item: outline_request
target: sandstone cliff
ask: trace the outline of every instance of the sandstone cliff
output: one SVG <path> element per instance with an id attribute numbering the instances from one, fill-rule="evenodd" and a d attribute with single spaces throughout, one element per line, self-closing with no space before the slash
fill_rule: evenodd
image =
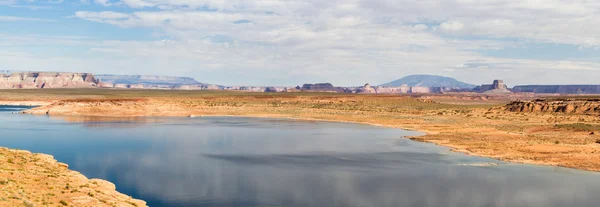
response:
<path id="1" fill-rule="evenodd" d="M 527 101 L 514 101 L 501 108 L 507 111 L 518 112 L 557 113 L 584 114 L 600 114 L 600 99 L 553 99 L 548 100 L 538 99 L 539 100 Z"/>
<path id="2" fill-rule="evenodd" d="M 335 87 L 330 83 L 318 83 L 314 84 L 305 84 L 301 87 L 297 87 L 296 89 L 300 91 L 307 92 L 328 92 L 347 93 L 352 93 L 353 91 L 348 89 L 348 88 L 339 87 Z"/>
<path id="3" fill-rule="evenodd" d="M 91 73 L 78 73 L 56 72 L 13 72 L 11 73 L 0 74 L 0 89 L 21 89 L 44 88 L 91 88 L 97 86 L 99 82 Z"/>
<path id="4" fill-rule="evenodd" d="M 511 93 L 511 92 L 502 80 L 494 80 L 493 84 L 489 85 L 484 85 L 478 86 L 472 90 L 475 92 L 490 94 L 496 94 Z"/>

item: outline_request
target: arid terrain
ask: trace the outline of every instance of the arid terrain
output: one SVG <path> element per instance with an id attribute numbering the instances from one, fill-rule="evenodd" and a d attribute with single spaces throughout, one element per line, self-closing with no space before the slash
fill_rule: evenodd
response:
<path id="1" fill-rule="evenodd" d="M 106 181 L 97 179 L 89 179 L 77 172 L 69 170 L 67 165 L 56 161 L 52 156 L 40 154 L 33 154 L 27 151 L 15 150 L 0 148 L 0 163 L 2 163 L 0 170 L 0 206 L 62 206 L 135 207 L 147 206 L 144 201 L 134 199 L 115 190 L 115 185 Z"/>
<path id="2" fill-rule="evenodd" d="M 48 104 L 25 112 L 33 114 L 47 114 L 51 116 L 115 116 L 128 117 L 151 116 L 235 116 L 270 117 L 353 122 L 422 131 L 428 135 L 411 138 L 420 141 L 430 142 L 450 147 L 460 152 L 515 162 L 560 166 L 600 172 L 600 118 L 596 112 L 569 112 L 513 110 L 505 105 L 516 99 L 529 100 L 544 98 L 531 95 L 485 95 L 468 93 L 416 95 L 338 94 L 334 93 L 258 93 L 211 91 L 186 91 L 79 89 L 50 89 L 46 90 L 0 90 L 0 103 L 22 103 L 28 101 Z M 87 119 L 65 118 L 74 121 Z"/>

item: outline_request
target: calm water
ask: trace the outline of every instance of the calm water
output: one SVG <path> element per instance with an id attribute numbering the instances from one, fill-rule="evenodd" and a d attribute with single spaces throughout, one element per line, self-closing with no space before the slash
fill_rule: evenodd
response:
<path id="1" fill-rule="evenodd" d="M 86 176 L 105 179 L 115 183 L 119 191 L 144 200 L 154 207 L 203 206 L 299 206 L 333 207 L 358 206 L 364 207 L 413 206 L 468 207 L 525 206 L 535 207 L 600 206 L 600 174 L 553 167 L 544 167 L 503 163 L 489 159 L 465 156 L 431 144 L 413 142 L 401 137 L 420 134 L 415 132 L 353 124 L 265 119 L 235 118 L 155 118 L 120 120 L 35 116 L 10 113 L 20 108 L 0 106 L 0 146 L 50 154 Z M 484 163 L 502 163 L 498 166 L 486 167 L 462 166 L 460 164 Z"/>

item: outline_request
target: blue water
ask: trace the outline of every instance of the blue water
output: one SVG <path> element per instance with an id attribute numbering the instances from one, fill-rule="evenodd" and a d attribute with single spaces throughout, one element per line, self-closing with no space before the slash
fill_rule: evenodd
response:
<path id="1" fill-rule="evenodd" d="M 416 132 L 354 124 L 273 119 L 235 118 L 137 118 L 119 119 L 113 118 L 38 116 L 10 113 L 23 108 L 0 106 L 0 134 L 0 146 L 22 149 L 54 155 L 57 160 L 69 164 L 70 168 L 92 178 L 106 179 L 116 184 L 119 191 L 148 202 L 149 206 L 160 207 L 208 206 L 213 207 L 238 206 L 317 206 L 359 206 L 370 207 L 415 206 L 472 207 L 528 206 L 537 207 L 600 206 L 600 174 L 560 168 L 512 164 L 450 152 L 447 148 L 411 141 L 401 137 L 421 134 Z M 490 162 L 501 163 L 497 166 L 481 167 L 460 165 Z"/>

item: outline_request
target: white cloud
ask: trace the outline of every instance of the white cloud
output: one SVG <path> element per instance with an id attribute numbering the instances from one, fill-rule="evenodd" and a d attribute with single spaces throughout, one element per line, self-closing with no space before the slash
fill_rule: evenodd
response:
<path id="1" fill-rule="evenodd" d="M 486 1 L 468 0 L 285 0 L 93 0 L 106 11 L 78 11 L 74 16 L 81 19 L 108 24 L 131 30 L 147 28 L 158 41 L 101 41 L 34 37 L 36 44 L 49 44 L 53 42 L 88 45 L 90 56 L 85 56 L 92 65 L 73 57 L 45 57 L 37 61 L 46 66 L 59 63 L 57 59 L 74 62 L 73 69 L 108 70 L 124 73 L 177 73 L 181 75 L 197 75 L 201 80 L 226 84 L 299 84 L 304 82 L 325 81 L 348 85 L 359 85 L 365 82 L 380 82 L 414 73 L 451 74 L 480 82 L 471 70 L 485 70 L 488 74 L 516 77 L 528 71 L 594 71 L 600 69 L 599 63 L 579 60 L 535 60 L 485 57 L 476 51 L 484 49 L 500 49 L 531 42 L 537 43 L 568 44 L 584 47 L 600 47 L 600 27 L 594 26 L 600 23 L 600 2 L 587 0 L 562 1 L 558 0 L 490 0 Z M 514 41 L 503 41 L 502 38 L 510 38 Z M 95 58 L 107 58 L 103 62 Z M 11 43 L 0 41 L 0 45 Z M 474 65 L 473 60 L 482 62 Z"/>
<path id="2" fill-rule="evenodd" d="M 110 6 L 111 4 L 110 0 L 93 0 L 95 3 L 100 4 L 104 6 Z M 84 0 L 86 1 L 88 0 Z"/>
<path id="3" fill-rule="evenodd" d="M 56 20 L 49 19 L 31 18 L 27 17 L 11 16 L 0 16 L 0 22 L 15 21 L 34 21 L 51 22 Z"/>
<path id="4" fill-rule="evenodd" d="M 440 23 L 440 28 L 445 31 L 452 32 L 456 32 L 461 30 L 464 28 L 464 24 L 459 21 L 448 21 L 441 24 Z"/>

